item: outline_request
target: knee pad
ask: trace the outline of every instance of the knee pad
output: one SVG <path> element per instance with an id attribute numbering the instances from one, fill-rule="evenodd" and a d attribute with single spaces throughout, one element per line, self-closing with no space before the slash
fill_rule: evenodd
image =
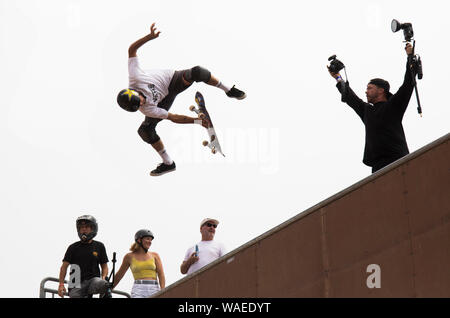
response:
<path id="1" fill-rule="evenodd" d="M 138 133 L 139 135 L 146 143 L 153 144 L 159 141 L 161 139 L 160 138 L 156 132 L 155 128 L 150 128 L 146 125 L 141 125 L 139 129 L 138 128 Z"/>
<path id="2" fill-rule="evenodd" d="M 195 81 L 196 82 L 205 82 L 205 83 L 209 82 L 209 81 L 211 77 L 211 72 L 208 70 L 200 66 L 196 66 L 185 72 L 184 76 L 187 81 L 191 82 Z"/>

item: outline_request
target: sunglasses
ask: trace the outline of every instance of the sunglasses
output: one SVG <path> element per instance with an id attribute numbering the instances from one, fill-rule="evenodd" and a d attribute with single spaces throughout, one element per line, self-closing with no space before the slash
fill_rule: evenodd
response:
<path id="1" fill-rule="evenodd" d="M 206 225 L 208 227 L 212 227 L 217 228 L 217 224 L 213 224 L 213 223 L 208 222 L 203 225 Z"/>

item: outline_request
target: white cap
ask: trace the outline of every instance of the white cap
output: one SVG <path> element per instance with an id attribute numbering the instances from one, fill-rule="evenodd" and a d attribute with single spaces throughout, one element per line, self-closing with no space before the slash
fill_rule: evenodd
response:
<path id="1" fill-rule="evenodd" d="M 200 225 L 201 228 L 205 223 L 209 222 L 214 223 L 217 225 L 219 224 L 219 221 L 215 219 L 210 218 L 207 218 L 203 219 Z"/>

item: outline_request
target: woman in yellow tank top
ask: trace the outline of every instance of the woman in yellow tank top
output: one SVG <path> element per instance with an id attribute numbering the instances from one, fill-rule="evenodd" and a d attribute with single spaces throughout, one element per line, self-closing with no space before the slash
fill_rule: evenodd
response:
<path id="1" fill-rule="evenodd" d="M 148 251 L 154 238 L 153 233 L 149 230 L 144 229 L 138 231 L 135 235 L 135 242 L 130 249 L 131 252 L 125 255 L 121 266 L 115 277 L 115 282 L 113 288 L 119 283 L 129 268 L 131 269 L 134 279 L 135 279 L 131 293 L 131 298 L 146 298 L 159 291 L 160 289 L 165 287 L 165 278 L 162 263 L 158 254 L 157 253 Z"/>

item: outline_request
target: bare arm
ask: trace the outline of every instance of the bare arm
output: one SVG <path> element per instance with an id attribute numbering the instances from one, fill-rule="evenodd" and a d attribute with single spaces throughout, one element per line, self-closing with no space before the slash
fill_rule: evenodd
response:
<path id="1" fill-rule="evenodd" d="M 64 287 L 64 282 L 67 271 L 68 266 L 70 265 L 69 262 L 65 261 L 63 261 L 63 263 L 60 269 L 59 280 L 58 294 L 60 297 L 64 297 L 64 295 L 66 292 L 65 285 Z"/>
<path id="2" fill-rule="evenodd" d="M 155 23 L 153 23 L 150 28 L 150 34 L 147 35 L 131 44 L 128 50 L 129 57 L 136 57 L 137 51 L 140 47 L 149 41 L 159 37 L 160 31 L 156 31 Z"/>
<path id="3" fill-rule="evenodd" d="M 126 254 L 123 259 L 121 266 L 119 270 L 115 275 L 115 279 L 114 284 L 112 288 L 115 288 L 119 283 L 127 271 L 130 265 L 129 260 L 129 254 Z"/>
<path id="4" fill-rule="evenodd" d="M 206 128 L 208 128 L 208 124 L 206 120 L 203 120 L 199 118 L 191 117 L 183 115 L 173 114 L 174 113 L 169 113 L 167 119 L 175 123 L 182 124 L 190 124 L 197 123 L 196 121 L 200 122 L 201 121 L 202 126 Z"/>
<path id="5" fill-rule="evenodd" d="M 161 289 L 165 288 L 165 276 L 161 260 L 158 254 L 157 253 L 153 253 L 155 258 L 156 270 L 158 277 L 158 279 Z"/>
<path id="6" fill-rule="evenodd" d="M 190 117 L 188 116 L 169 113 L 167 119 L 175 123 L 182 124 L 191 124 L 195 122 L 197 120 L 201 120 L 198 118 Z"/>
<path id="7" fill-rule="evenodd" d="M 108 271 L 109 271 L 107 263 L 103 263 L 105 264 L 100 264 L 101 268 L 101 277 L 102 279 L 106 279 L 107 275 L 108 275 Z"/>

